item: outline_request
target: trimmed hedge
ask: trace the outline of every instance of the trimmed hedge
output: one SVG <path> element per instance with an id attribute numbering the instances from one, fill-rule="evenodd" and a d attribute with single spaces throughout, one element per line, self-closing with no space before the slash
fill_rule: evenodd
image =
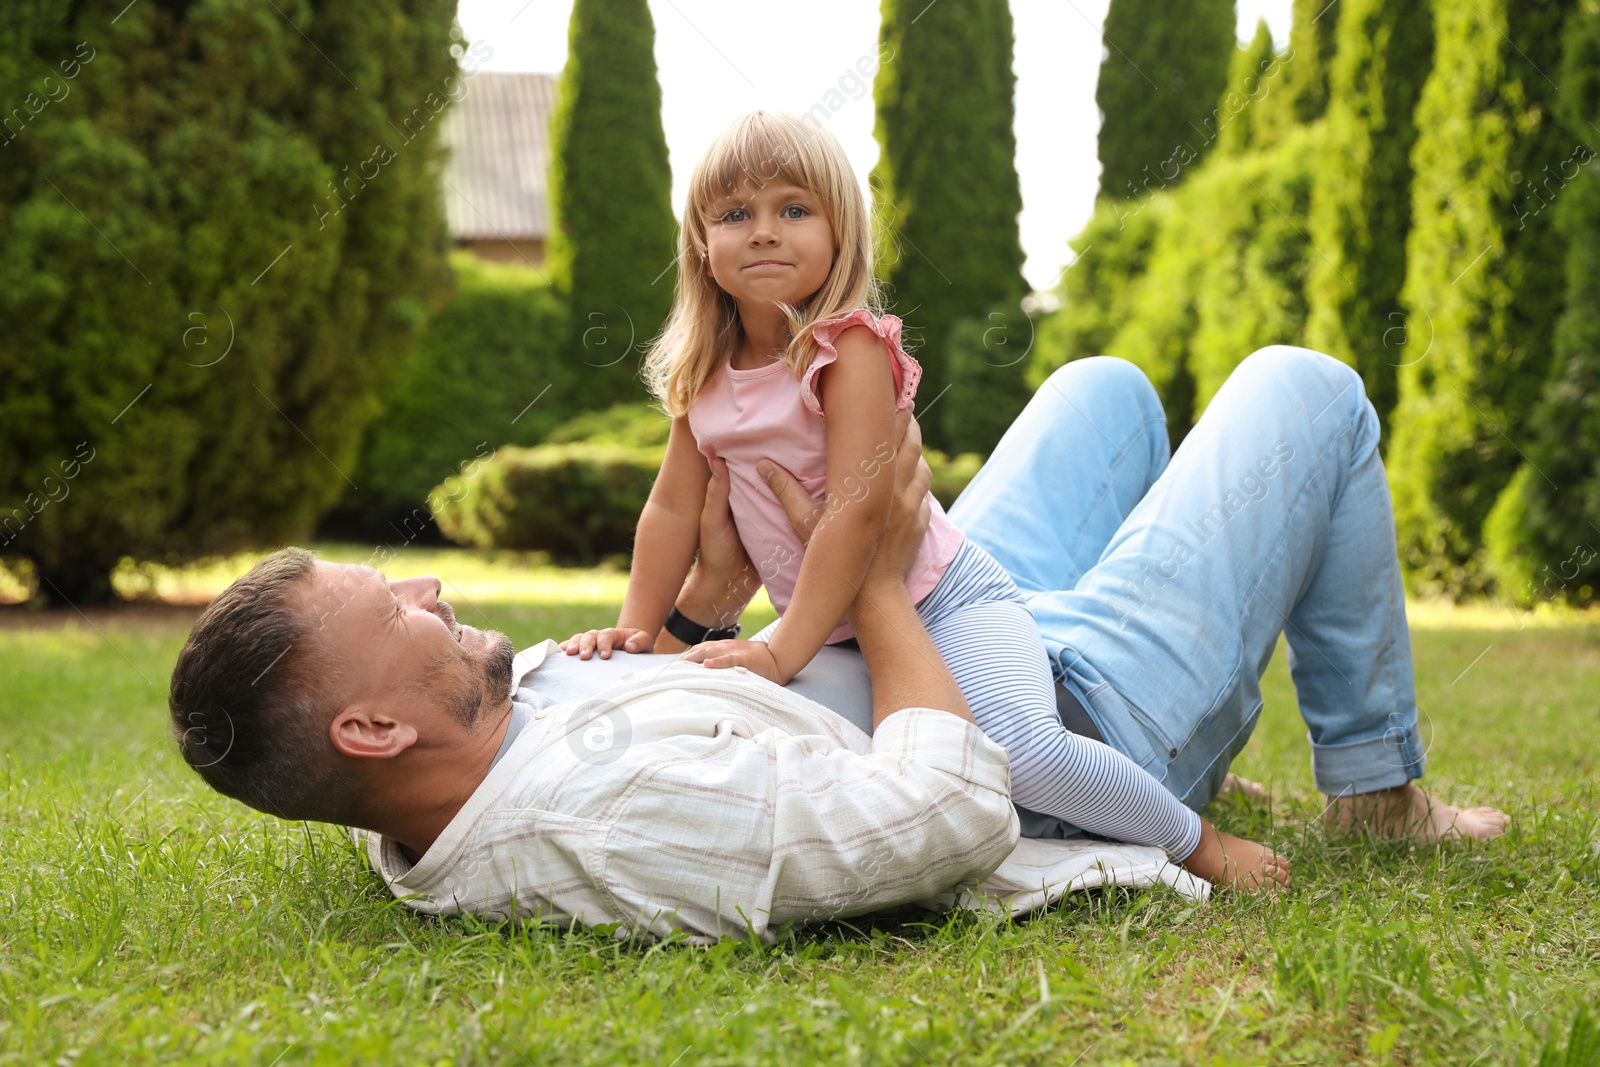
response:
<path id="1" fill-rule="evenodd" d="M 473 547 L 547 551 L 557 560 L 589 565 L 605 555 L 631 552 L 634 528 L 660 467 L 664 450 L 577 443 L 529 448 L 506 447 L 435 488 L 429 504 L 440 530 L 452 541 Z"/>
<path id="2" fill-rule="evenodd" d="M 440 531 L 451 540 L 471 547 L 546 551 L 557 561 L 589 565 L 608 555 L 631 552 L 636 524 L 664 457 L 666 419 L 647 405 L 621 405 L 614 409 L 578 416 L 550 435 L 563 441 L 530 448 L 507 447 L 465 465 L 465 470 L 436 487 L 428 499 Z M 933 493 L 947 509 L 982 464 L 982 457 L 970 453 L 952 458 L 930 448 L 926 453 L 933 476 Z"/>
<path id="3" fill-rule="evenodd" d="M 551 432 L 546 439 L 547 444 L 583 443 L 618 445 L 637 448 L 658 448 L 667 444 L 671 428 L 671 419 L 652 403 L 618 404 L 606 409 L 582 414 L 568 420 Z"/>

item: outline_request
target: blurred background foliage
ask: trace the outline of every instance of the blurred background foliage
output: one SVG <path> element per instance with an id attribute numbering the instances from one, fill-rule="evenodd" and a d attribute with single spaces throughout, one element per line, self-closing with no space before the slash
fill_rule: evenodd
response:
<path id="1" fill-rule="evenodd" d="M 666 420 L 645 402 L 638 359 L 668 311 L 677 242 L 646 0 L 576 0 L 550 133 L 550 254 L 540 266 L 493 264 L 448 251 L 440 204 L 439 113 L 462 95 L 461 36 L 450 0 L 380 0 L 358 6 L 284 2 L 282 15 L 241 0 L 73 5 L 24 0 L 0 8 L 0 100 L 9 108 L 0 160 L 0 377 L 0 552 L 43 598 L 105 599 L 119 559 L 176 560 L 321 535 L 384 542 L 439 541 L 543 551 L 572 562 L 625 553 L 659 460 Z M 1600 176 L 1600 0 L 1296 0 L 1288 46 L 1279 52 L 1265 27 L 1237 46 L 1234 4 L 1111 0 L 1099 88 L 1101 195 L 1055 285 L 1032 294 L 1021 276 L 1009 8 L 1004 0 L 936 5 L 884 0 L 875 96 L 881 158 L 871 174 L 881 279 L 926 374 L 919 398 L 939 496 L 949 504 L 1044 377 L 1069 360 L 1107 353 L 1135 361 L 1159 388 L 1176 446 L 1234 366 L 1264 344 L 1309 344 L 1358 368 L 1382 422 L 1404 569 L 1413 592 L 1591 603 L 1600 587 Z"/>
<path id="2" fill-rule="evenodd" d="M 454 280 L 449 302 L 429 324 L 415 347 L 391 360 L 391 373 L 380 389 L 384 412 L 372 422 L 352 478 L 361 488 L 349 489 L 322 525 L 325 534 L 363 539 L 390 539 L 426 520 L 427 495 L 438 483 L 502 445 L 536 445 L 576 410 L 611 399 L 593 389 L 585 366 L 566 358 L 565 341 L 567 305 L 537 272 L 523 265 L 488 263 L 461 251 L 449 255 Z"/>
<path id="3" fill-rule="evenodd" d="M 1596 192 L 1597 4 L 1592 0 L 1499 0 L 1476 4 L 1296 0 L 1289 48 L 1278 55 L 1264 26 L 1234 57 L 1228 86 L 1213 110 L 1193 120 L 1189 157 L 1214 135 L 1217 145 L 1191 175 L 1170 164 L 1128 196 L 1105 195 L 1081 235 L 1031 357 L 1029 381 L 1036 385 L 1067 360 L 1108 352 L 1139 363 L 1161 391 L 1176 445 L 1232 368 L 1254 349 L 1272 343 L 1306 344 L 1356 366 L 1381 417 L 1403 566 L 1413 593 L 1593 603 L 1600 580 L 1600 419 L 1597 415 Z"/>
<path id="4" fill-rule="evenodd" d="M 0 6 L 0 95 L 11 119 L 0 161 L 0 377 L 1 551 L 30 559 L 44 595 L 80 602 L 110 597 L 109 572 L 122 555 L 166 557 L 213 553 L 301 537 L 343 496 L 394 358 L 410 349 L 447 296 L 446 241 L 438 192 L 437 121 L 460 74 L 449 50 L 452 0 L 400 0 L 340 6 L 283 0 L 284 14 L 248 0 L 133 5 L 20 0 Z M 314 31 L 324 58 L 309 55 L 298 28 Z"/>

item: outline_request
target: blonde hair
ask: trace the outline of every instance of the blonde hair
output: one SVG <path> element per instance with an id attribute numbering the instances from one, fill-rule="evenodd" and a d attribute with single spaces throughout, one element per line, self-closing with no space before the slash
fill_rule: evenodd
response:
<path id="1" fill-rule="evenodd" d="M 866 307 L 876 316 L 883 314 L 880 292 L 873 270 L 873 239 L 868 212 L 857 180 L 839 141 L 821 125 L 790 113 L 757 110 L 739 117 L 718 136 L 694 169 L 681 226 L 677 286 L 673 309 L 644 359 L 644 381 L 670 416 L 683 416 L 737 344 L 742 328 L 735 302 L 716 282 L 708 269 L 706 229 L 712 202 L 746 184 L 788 183 L 807 190 L 820 201 L 833 231 L 837 252 L 823 287 L 798 307 L 775 301 L 789 324 L 790 337 L 782 359 L 798 379 L 815 355 L 812 324 Z"/>

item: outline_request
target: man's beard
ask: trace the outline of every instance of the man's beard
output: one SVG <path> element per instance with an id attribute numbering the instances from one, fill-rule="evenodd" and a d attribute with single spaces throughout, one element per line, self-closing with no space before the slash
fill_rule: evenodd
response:
<path id="1" fill-rule="evenodd" d="M 488 645 L 481 653 L 467 653 L 474 676 L 463 683 L 459 692 L 447 698 L 448 711 L 465 727 L 473 729 L 481 717 L 486 702 L 497 705 L 507 697 L 510 689 L 515 651 L 514 644 L 507 634 L 495 630 L 480 630 Z M 441 599 L 437 603 L 436 612 L 455 633 L 459 628 L 452 607 Z"/>

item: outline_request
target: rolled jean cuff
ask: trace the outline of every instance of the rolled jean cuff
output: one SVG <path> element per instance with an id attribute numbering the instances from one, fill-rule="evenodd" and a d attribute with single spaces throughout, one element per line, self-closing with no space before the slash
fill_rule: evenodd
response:
<path id="1" fill-rule="evenodd" d="M 1332 745 L 1312 743 L 1312 770 L 1317 790 L 1331 796 L 1356 795 L 1404 785 L 1424 774 L 1426 755 L 1416 724 L 1391 726 L 1384 736 L 1368 740 Z"/>

